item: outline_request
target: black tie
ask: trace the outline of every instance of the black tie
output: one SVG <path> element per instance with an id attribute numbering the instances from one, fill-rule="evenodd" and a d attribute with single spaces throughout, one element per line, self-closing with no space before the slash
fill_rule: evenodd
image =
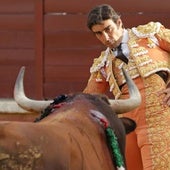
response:
<path id="1" fill-rule="evenodd" d="M 120 44 L 117 48 L 117 54 L 116 58 L 118 58 L 123 61 L 127 64 L 128 64 L 128 60 L 126 56 L 123 54 L 121 46 L 123 44 Z"/>

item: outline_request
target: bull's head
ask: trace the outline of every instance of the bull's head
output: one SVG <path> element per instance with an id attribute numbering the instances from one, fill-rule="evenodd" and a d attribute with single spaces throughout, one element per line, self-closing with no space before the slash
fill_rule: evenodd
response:
<path id="1" fill-rule="evenodd" d="M 30 111 L 39 112 L 43 110 L 54 101 L 51 100 L 45 101 L 34 100 L 27 97 L 26 96 L 24 90 L 23 80 L 24 78 L 25 67 L 23 67 L 21 68 L 16 81 L 14 89 L 14 98 L 19 105 L 21 107 L 26 110 Z M 129 99 L 115 100 L 109 99 L 110 104 L 117 114 L 122 113 L 124 113 L 132 110 L 136 108 L 140 105 L 141 101 L 141 97 L 139 92 L 138 89 L 133 81 L 127 73 L 126 73 L 124 69 L 123 71 L 128 87 L 129 91 L 129 95 L 130 95 Z"/>

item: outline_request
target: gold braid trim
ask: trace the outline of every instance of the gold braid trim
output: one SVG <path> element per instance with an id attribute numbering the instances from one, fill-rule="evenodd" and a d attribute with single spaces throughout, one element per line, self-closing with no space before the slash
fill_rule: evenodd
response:
<path id="1" fill-rule="evenodd" d="M 90 73 L 95 75 L 96 79 L 96 82 L 101 82 L 102 80 L 103 74 L 102 76 L 101 70 L 106 64 L 108 61 L 108 57 L 109 49 L 104 50 L 106 51 L 101 52 L 101 55 L 97 58 L 94 59 L 92 67 L 90 69 Z"/>
<path id="2" fill-rule="evenodd" d="M 90 73 L 93 73 L 98 71 L 103 67 L 105 66 L 107 61 L 109 52 L 110 52 L 109 48 L 105 49 L 107 50 L 101 52 L 101 55 L 97 58 L 94 59 L 92 67 L 90 69 Z"/>
<path id="3" fill-rule="evenodd" d="M 102 81 L 102 77 L 105 77 L 107 82 L 109 83 L 110 88 L 110 92 L 112 92 L 116 99 L 117 98 L 120 96 L 121 92 L 114 76 L 113 71 L 113 65 L 112 67 L 113 61 L 116 58 L 113 55 L 113 54 L 109 48 L 107 49 L 105 50 L 107 51 L 103 51 L 99 57 L 94 59 L 94 62 L 91 68 L 90 69 L 90 73 L 95 75 L 96 79 L 96 82 L 100 82 Z M 106 78 L 103 74 L 101 70 L 105 67 L 105 70 Z"/>
<path id="4" fill-rule="evenodd" d="M 115 56 L 114 59 L 112 54 L 111 54 L 109 55 L 108 56 L 108 61 L 109 63 L 106 68 L 107 77 L 106 81 L 110 82 L 109 83 L 110 88 L 110 92 L 112 92 L 115 97 L 116 100 L 121 94 L 121 91 L 120 90 L 117 82 L 115 77 L 113 73 L 114 72 L 113 68 L 114 68 L 112 64 L 113 64 L 113 60 L 115 60 Z M 120 75 L 121 75 L 120 71 L 119 73 L 116 73 Z"/>

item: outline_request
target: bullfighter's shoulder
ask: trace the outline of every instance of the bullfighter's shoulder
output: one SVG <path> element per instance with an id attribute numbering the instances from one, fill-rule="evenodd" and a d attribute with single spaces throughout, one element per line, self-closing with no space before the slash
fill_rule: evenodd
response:
<path id="1" fill-rule="evenodd" d="M 132 30 L 135 35 L 140 38 L 145 38 L 153 36 L 158 33 L 163 25 L 159 22 L 150 22 L 144 25 L 140 25 L 136 27 L 133 27 Z"/>
<path id="2" fill-rule="evenodd" d="M 101 52 L 101 54 L 98 58 L 94 58 L 93 63 L 90 69 L 90 73 L 94 73 L 98 71 L 103 67 L 105 66 L 107 61 L 109 51 L 108 47 L 106 50 Z"/>

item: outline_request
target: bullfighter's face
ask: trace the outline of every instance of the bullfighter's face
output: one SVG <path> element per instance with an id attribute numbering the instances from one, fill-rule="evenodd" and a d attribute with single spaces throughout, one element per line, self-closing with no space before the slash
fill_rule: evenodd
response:
<path id="1" fill-rule="evenodd" d="M 99 41 L 107 47 L 111 48 L 112 49 L 117 47 L 120 43 L 122 39 L 123 34 L 123 30 L 122 23 L 121 19 L 118 19 L 116 23 L 111 19 L 108 19 L 103 21 L 99 24 L 95 24 L 97 25 L 92 26 L 92 31 L 96 36 L 98 40 L 99 38 Z"/>

